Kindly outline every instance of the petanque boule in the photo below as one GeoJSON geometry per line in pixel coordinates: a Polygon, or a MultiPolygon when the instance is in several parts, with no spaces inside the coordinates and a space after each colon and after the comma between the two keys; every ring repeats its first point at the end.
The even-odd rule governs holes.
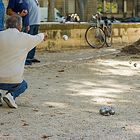
{"type": "Polygon", "coordinates": [[[108,116],[116,114],[115,113],[115,111],[110,107],[102,107],[99,111],[100,114],[104,116],[108,116]]]}
{"type": "Polygon", "coordinates": [[[103,108],[101,109],[99,110],[101,111],[99,111],[101,115],[106,116],[109,114],[105,111],[107,110],[103,108]]]}
{"type": "Polygon", "coordinates": [[[109,113],[110,109],[106,107],[102,107],[99,111],[101,115],[105,116],[109,116],[110,114],[109,113]]]}
{"type": "Polygon", "coordinates": [[[63,35],[63,37],[62,37],[65,41],[68,40],[68,36],[67,35],[63,35]]]}
{"type": "Polygon", "coordinates": [[[112,108],[109,112],[110,115],[114,115],[115,113],[115,112],[112,108]]]}
{"type": "Polygon", "coordinates": [[[137,63],[134,63],[134,67],[137,67],[137,63]]]}

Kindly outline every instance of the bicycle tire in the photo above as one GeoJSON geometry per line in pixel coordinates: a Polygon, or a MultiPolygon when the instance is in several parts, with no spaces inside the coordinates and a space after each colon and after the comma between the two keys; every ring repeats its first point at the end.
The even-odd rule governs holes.
{"type": "Polygon", "coordinates": [[[107,30],[105,32],[106,39],[106,43],[107,47],[111,47],[112,45],[112,25],[108,25],[107,28],[107,30]]]}
{"type": "Polygon", "coordinates": [[[93,48],[100,48],[104,46],[105,42],[105,34],[103,30],[102,29],[102,28],[94,26],[90,26],[86,31],[85,33],[85,37],[86,41],[89,45],[90,46],[93,48]]]}

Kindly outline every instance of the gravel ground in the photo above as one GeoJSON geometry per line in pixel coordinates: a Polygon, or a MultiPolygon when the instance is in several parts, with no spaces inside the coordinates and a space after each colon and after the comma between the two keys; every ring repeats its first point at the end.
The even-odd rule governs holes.
{"type": "Polygon", "coordinates": [[[61,52],[37,52],[37,57],[41,60],[41,64],[34,64],[25,68],[24,78],[28,81],[29,86],[28,90],[17,99],[18,109],[9,109],[4,102],[2,107],[0,107],[0,140],[40,140],[44,139],[51,140],[121,140],[140,140],[140,92],[139,94],[140,86],[140,56],[134,55],[136,56],[118,55],[120,47],[116,46],[115,48],[103,48],[98,50],[90,49],[77,50],[61,52]],[[99,113],[99,109],[105,106],[113,107],[115,111],[115,115],[107,116],[103,116],[99,113]]]}

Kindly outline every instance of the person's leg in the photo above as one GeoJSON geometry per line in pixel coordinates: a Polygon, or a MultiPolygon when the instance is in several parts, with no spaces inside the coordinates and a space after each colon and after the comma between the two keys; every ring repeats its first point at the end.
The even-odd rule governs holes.
{"type": "MultiPolygon", "coordinates": [[[[25,63],[25,65],[31,65],[32,63],[31,59],[32,61],[34,53],[34,52],[33,48],[30,52],[28,52],[25,63]]],[[[32,35],[33,35],[34,31],[34,26],[32,25],[31,27],[30,25],[30,29],[28,33],[32,35]]]]}
{"type": "Polygon", "coordinates": [[[11,94],[14,98],[15,100],[16,98],[17,97],[25,91],[28,87],[27,83],[24,79],[21,83],[14,86],[10,89],[7,91],[11,93],[11,94]]]}
{"type": "MultiPolygon", "coordinates": [[[[32,62],[34,62],[39,63],[40,61],[34,58],[35,56],[36,51],[36,47],[34,47],[33,50],[34,53],[31,55],[33,55],[32,62]]],[[[38,34],[39,26],[40,25],[35,25],[34,31],[34,35],[38,34]]]]}
{"type": "Polygon", "coordinates": [[[27,89],[27,85],[26,81],[23,80],[21,83],[17,84],[2,84],[4,83],[0,84],[0,89],[5,90],[7,90],[8,91],[4,97],[3,96],[3,100],[7,103],[8,106],[13,108],[17,108],[17,106],[15,102],[15,98],[19,96],[21,94],[27,89]]]}
{"type": "MultiPolygon", "coordinates": [[[[30,59],[28,58],[28,61],[26,57],[25,65],[31,65],[32,63],[30,59]]],[[[22,28],[22,32],[28,33],[26,27],[23,26],[22,28]]],[[[26,56],[28,57],[30,56],[26,56]]],[[[32,30],[32,29],[31,28],[31,30],[32,30]]]]}
{"type": "MultiPolygon", "coordinates": [[[[27,61],[30,60],[33,62],[41,62],[39,60],[35,59],[34,58],[36,50],[36,47],[35,47],[28,53],[27,57],[27,61]]],[[[30,28],[29,34],[34,35],[38,34],[39,25],[31,25],[30,28]]]]}

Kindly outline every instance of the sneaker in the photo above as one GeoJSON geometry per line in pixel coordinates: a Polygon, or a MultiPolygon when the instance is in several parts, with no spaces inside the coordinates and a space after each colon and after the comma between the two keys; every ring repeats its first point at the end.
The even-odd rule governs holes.
{"type": "Polygon", "coordinates": [[[26,60],[25,63],[25,65],[32,65],[32,61],[30,60],[26,60]]]}
{"type": "Polygon", "coordinates": [[[10,108],[17,108],[17,104],[16,104],[14,99],[12,95],[10,94],[12,93],[7,93],[3,98],[3,99],[7,104],[10,108]]]}
{"type": "Polygon", "coordinates": [[[2,106],[2,94],[0,92],[0,106],[2,106]]]}

